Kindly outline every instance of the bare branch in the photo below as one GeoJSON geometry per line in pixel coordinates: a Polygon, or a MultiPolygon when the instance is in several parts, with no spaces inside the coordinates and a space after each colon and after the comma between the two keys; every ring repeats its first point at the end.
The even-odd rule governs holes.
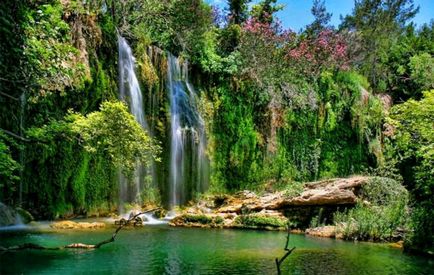
{"type": "Polygon", "coordinates": [[[138,213],[130,218],[125,222],[120,224],[119,226],[110,238],[102,241],[96,244],[92,244],[74,243],[63,246],[55,247],[47,247],[32,243],[27,243],[20,245],[13,246],[5,248],[0,246],[0,251],[6,252],[10,251],[25,250],[29,249],[38,250],[51,250],[74,249],[95,249],[99,248],[104,245],[109,243],[114,242],[117,235],[124,226],[128,224],[139,216],[143,214],[156,211],[161,208],[155,208],[150,210],[149,210],[138,213]]]}
{"type": "Polygon", "coordinates": [[[290,249],[288,247],[289,245],[290,229],[288,224],[287,229],[287,234],[285,247],[284,249],[286,252],[282,258],[281,259],[277,258],[275,260],[276,265],[277,269],[277,274],[280,275],[281,273],[281,265],[286,258],[291,254],[296,247],[294,247],[290,249]]]}

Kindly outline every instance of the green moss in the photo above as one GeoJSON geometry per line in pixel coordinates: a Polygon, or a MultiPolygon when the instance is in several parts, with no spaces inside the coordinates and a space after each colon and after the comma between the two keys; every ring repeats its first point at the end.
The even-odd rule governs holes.
{"type": "Polygon", "coordinates": [[[242,226],[251,227],[265,228],[266,227],[278,228],[282,228],[286,226],[288,222],[289,221],[285,218],[271,216],[260,214],[249,214],[247,215],[240,215],[236,217],[235,222],[237,224],[242,226]]]}
{"type": "Polygon", "coordinates": [[[197,223],[205,225],[218,225],[223,223],[223,218],[219,216],[215,216],[215,217],[202,214],[184,214],[182,217],[183,221],[186,223],[197,223]]]}

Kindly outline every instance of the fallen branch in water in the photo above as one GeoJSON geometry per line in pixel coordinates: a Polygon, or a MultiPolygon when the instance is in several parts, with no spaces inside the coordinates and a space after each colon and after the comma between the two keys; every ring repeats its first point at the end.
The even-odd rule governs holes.
{"type": "Polygon", "coordinates": [[[128,224],[139,216],[143,214],[156,211],[161,208],[156,208],[149,210],[138,213],[128,219],[125,223],[121,223],[119,226],[109,239],[100,242],[96,244],[92,244],[74,243],[63,246],[57,247],[45,247],[37,244],[31,243],[25,243],[21,245],[12,246],[7,248],[0,246],[0,251],[6,252],[11,251],[31,249],[36,250],[51,250],[74,249],[95,249],[99,248],[104,245],[115,241],[116,236],[123,227],[128,224]]]}
{"type": "Polygon", "coordinates": [[[285,259],[289,256],[296,247],[294,247],[290,249],[288,247],[289,245],[290,229],[288,224],[287,231],[288,233],[286,239],[286,244],[284,249],[286,252],[285,254],[281,259],[277,258],[275,259],[277,270],[277,274],[280,275],[281,273],[281,265],[285,259]]]}

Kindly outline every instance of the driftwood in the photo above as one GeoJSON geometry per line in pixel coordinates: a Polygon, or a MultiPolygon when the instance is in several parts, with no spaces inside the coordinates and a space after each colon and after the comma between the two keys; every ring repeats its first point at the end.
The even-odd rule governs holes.
{"type": "Polygon", "coordinates": [[[281,259],[277,258],[275,260],[276,265],[277,269],[277,274],[280,275],[281,273],[281,265],[285,259],[289,256],[296,247],[294,247],[290,249],[288,247],[289,245],[290,229],[288,225],[287,232],[288,232],[287,234],[285,247],[284,249],[286,252],[282,257],[281,259]]]}
{"type": "Polygon", "coordinates": [[[51,250],[74,249],[95,249],[99,248],[104,245],[115,241],[115,239],[120,230],[126,225],[127,225],[132,221],[136,219],[140,215],[158,210],[159,208],[144,211],[136,214],[128,219],[125,223],[121,223],[117,228],[115,232],[112,234],[111,238],[104,240],[96,244],[92,244],[74,243],[62,246],[56,247],[47,247],[43,246],[33,243],[25,243],[21,245],[12,246],[7,248],[0,246],[0,251],[6,252],[8,251],[25,250],[29,249],[38,250],[51,250]]]}

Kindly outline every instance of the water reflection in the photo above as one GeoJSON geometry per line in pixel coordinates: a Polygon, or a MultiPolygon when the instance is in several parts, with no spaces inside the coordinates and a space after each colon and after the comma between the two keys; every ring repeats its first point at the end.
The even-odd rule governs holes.
{"type": "MultiPolygon", "coordinates": [[[[95,250],[51,251],[24,251],[0,254],[0,273],[63,274],[107,273],[124,274],[276,274],[274,258],[282,255],[286,235],[281,232],[272,232],[229,230],[211,230],[172,228],[164,225],[160,225],[122,231],[115,242],[95,250]]],[[[284,274],[433,274],[434,263],[426,259],[404,255],[399,251],[380,244],[355,243],[325,239],[310,238],[297,235],[291,235],[291,245],[297,247],[281,268],[284,274]]],[[[45,233],[30,232],[20,233],[0,233],[0,245],[9,245],[27,242],[32,242],[51,246],[62,245],[73,242],[94,243],[111,235],[112,229],[91,232],[45,233]]]]}

